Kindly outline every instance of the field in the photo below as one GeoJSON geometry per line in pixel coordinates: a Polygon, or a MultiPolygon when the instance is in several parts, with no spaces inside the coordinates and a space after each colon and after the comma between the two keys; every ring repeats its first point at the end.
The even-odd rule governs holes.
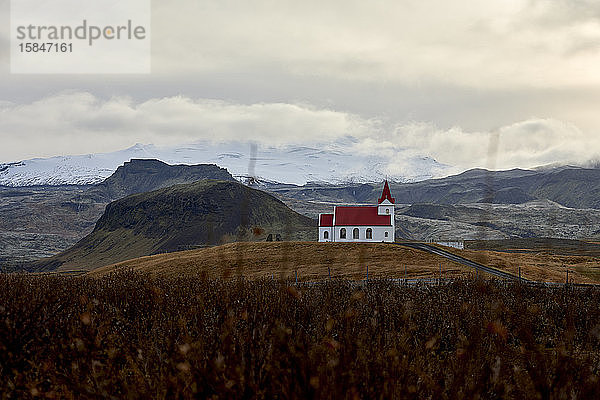
{"type": "Polygon", "coordinates": [[[600,289],[567,287],[548,289],[492,281],[462,280],[439,286],[402,286],[383,281],[371,281],[368,285],[339,279],[313,286],[278,280],[206,279],[121,272],[99,278],[27,275],[0,275],[0,392],[2,398],[343,398],[594,398],[600,388],[600,289]]]}
{"type": "MultiPolygon", "coordinates": [[[[299,281],[307,281],[328,279],[330,272],[332,277],[357,280],[365,279],[368,265],[370,278],[404,278],[406,273],[407,278],[439,278],[441,265],[443,278],[461,278],[472,277],[473,270],[435,255],[395,245],[381,244],[348,243],[282,242],[234,243],[210,248],[163,254],[140,258],[101,268],[92,272],[91,276],[101,276],[115,270],[132,269],[163,276],[206,276],[210,278],[231,278],[241,276],[251,279],[264,278],[295,278],[297,272],[299,281]]],[[[448,249],[457,254],[477,262],[517,274],[520,266],[523,277],[536,281],[565,282],[567,268],[569,268],[569,280],[578,283],[600,283],[600,264],[597,255],[554,254],[549,252],[512,252],[485,250],[464,250],[448,249]]]]}
{"type": "Polygon", "coordinates": [[[369,267],[370,278],[403,278],[406,266],[407,276],[414,278],[439,278],[439,266],[442,262],[443,277],[466,277],[473,271],[461,265],[427,253],[411,249],[379,243],[375,244],[296,242],[240,242],[215,247],[156,255],[127,261],[92,271],[90,275],[101,276],[115,270],[131,269],[163,276],[206,276],[210,278],[234,278],[240,276],[251,279],[266,278],[288,279],[297,277],[301,281],[307,281],[328,279],[330,271],[332,277],[358,280],[366,278],[366,267],[369,267]]]}
{"type": "Polygon", "coordinates": [[[591,256],[600,257],[600,246],[599,242],[567,239],[547,238],[513,238],[515,239],[493,240],[478,240],[466,241],[465,245],[467,249],[478,250],[491,250],[509,252],[534,253],[542,253],[560,255],[591,256]]]}

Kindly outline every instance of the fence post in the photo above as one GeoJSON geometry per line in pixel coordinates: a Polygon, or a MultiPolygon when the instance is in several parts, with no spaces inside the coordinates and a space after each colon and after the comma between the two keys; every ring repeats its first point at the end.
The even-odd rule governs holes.
{"type": "Polygon", "coordinates": [[[298,282],[298,278],[297,269],[295,272],[295,282],[297,285],[298,282]]]}
{"type": "Polygon", "coordinates": [[[519,282],[520,282],[522,281],[521,276],[521,268],[519,265],[518,270],[519,282]]]}
{"type": "Polygon", "coordinates": [[[328,265],[328,276],[329,282],[331,279],[331,275],[330,268],[328,265]]]}
{"type": "Polygon", "coordinates": [[[369,278],[369,273],[368,264],[366,267],[366,272],[367,276],[366,274],[366,280],[368,284],[369,278]]]}

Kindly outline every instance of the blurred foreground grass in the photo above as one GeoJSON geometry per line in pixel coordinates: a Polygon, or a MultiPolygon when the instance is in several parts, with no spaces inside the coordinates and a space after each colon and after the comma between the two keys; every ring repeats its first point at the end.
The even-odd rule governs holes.
{"type": "Polygon", "coordinates": [[[100,278],[20,275],[0,275],[0,394],[2,398],[375,398],[594,398],[600,388],[600,289],[536,288],[493,281],[461,280],[448,285],[404,287],[384,281],[371,281],[368,286],[342,280],[308,286],[273,280],[246,281],[156,277],[132,272],[120,272],[100,278]]]}

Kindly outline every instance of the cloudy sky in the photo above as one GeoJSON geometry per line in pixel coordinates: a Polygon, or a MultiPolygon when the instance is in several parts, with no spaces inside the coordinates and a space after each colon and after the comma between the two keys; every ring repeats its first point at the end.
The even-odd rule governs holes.
{"type": "Polygon", "coordinates": [[[369,2],[349,0],[262,1],[206,0],[152,1],[152,73],[136,75],[31,75],[10,73],[9,38],[9,0],[0,0],[0,152],[0,162],[45,156],[115,151],[140,142],[167,145],[205,140],[222,141],[239,140],[274,145],[328,143],[351,135],[363,152],[399,147],[461,169],[476,167],[500,168],[531,167],[554,163],[583,163],[600,159],[600,4],[597,0],[378,0],[369,2]]]}

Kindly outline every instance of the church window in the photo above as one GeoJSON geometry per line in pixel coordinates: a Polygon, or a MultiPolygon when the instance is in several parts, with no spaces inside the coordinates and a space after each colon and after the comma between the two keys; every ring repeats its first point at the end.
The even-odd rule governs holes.
{"type": "Polygon", "coordinates": [[[366,239],[372,239],[372,230],[371,228],[367,228],[366,233],[366,239]]]}
{"type": "Polygon", "coordinates": [[[342,239],[346,239],[346,230],[345,228],[341,228],[340,231],[340,238],[342,239]]]}
{"type": "Polygon", "coordinates": [[[359,230],[358,228],[354,228],[353,231],[353,239],[359,239],[359,230]]]}
{"type": "Polygon", "coordinates": [[[328,239],[329,237],[329,233],[328,231],[324,231],[323,237],[324,239],[328,239]]]}
{"type": "Polygon", "coordinates": [[[386,231],[384,235],[387,239],[388,236],[388,232],[386,231]]]}
{"type": "Polygon", "coordinates": [[[390,212],[389,208],[386,208],[386,214],[390,214],[390,212]]]}

